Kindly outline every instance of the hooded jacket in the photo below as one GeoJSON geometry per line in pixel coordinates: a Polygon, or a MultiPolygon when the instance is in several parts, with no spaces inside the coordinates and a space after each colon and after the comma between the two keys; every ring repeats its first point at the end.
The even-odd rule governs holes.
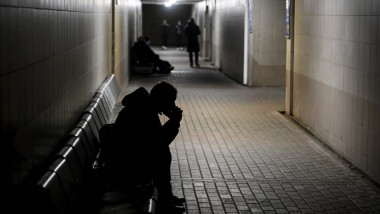
{"type": "Polygon", "coordinates": [[[170,120],[170,118],[163,126],[161,123],[157,113],[154,108],[151,102],[148,91],[144,88],[140,87],[133,92],[125,96],[122,101],[123,108],[120,112],[115,122],[115,134],[116,138],[109,147],[108,164],[110,171],[116,179],[120,179],[119,183],[127,181],[134,183],[149,182],[150,179],[162,170],[170,169],[171,156],[169,146],[179,132],[179,122],[170,120]]]}

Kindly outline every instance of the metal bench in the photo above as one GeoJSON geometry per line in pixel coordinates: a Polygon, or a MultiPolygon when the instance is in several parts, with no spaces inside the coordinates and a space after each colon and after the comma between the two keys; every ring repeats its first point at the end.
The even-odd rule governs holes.
{"type": "Polygon", "coordinates": [[[122,193],[116,189],[109,188],[104,179],[104,171],[102,157],[102,149],[100,132],[102,127],[106,126],[110,118],[113,106],[116,104],[120,91],[112,74],[101,86],[73,129],[69,133],[65,138],[66,139],[64,144],[36,184],[36,187],[43,191],[47,197],[45,205],[50,204],[55,213],[65,214],[88,213],[104,213],[110,209],[114,209],[120,206],[124,207],[123,213],[155,213],[157,197],[157,190],[152,183],[142,186],[131,187],[130,191],[122,193]]]}

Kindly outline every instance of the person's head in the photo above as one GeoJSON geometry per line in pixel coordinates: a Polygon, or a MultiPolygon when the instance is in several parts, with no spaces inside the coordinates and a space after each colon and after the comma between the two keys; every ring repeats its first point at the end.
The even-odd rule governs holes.
{"type": "Polygon", "coordinates": [[[150,97],[153,105],[157,113],[165,113],[169,112],[174,109],[175,105],[175,101],[177,97],[177,89],[172,85],[164,81],[158,83],[151,89],[150,93],[150,97]]]}
{"type": "Polygon", "coordinates": [[[194,18],[190,18],[188,21],[189,25],[191,22],[191,24],[195,24],[195,22],[194,18]]]}
{"type": "Polygon", "coordinates": [[[165,19],[163,19],[163,24],[167,24],[167,20],[165,19]]]}
{"type": "Polygon", "coordinates": [[[137,38],[137,41],[140,42],[145,42],[145,40],[146,42],[145,37],[141,36],[137,38]]]}
{"type": "Polygon", "coordinates": [[[178,21],[178,25],[181,25],[181,21],[179,19],[178,21]]]}

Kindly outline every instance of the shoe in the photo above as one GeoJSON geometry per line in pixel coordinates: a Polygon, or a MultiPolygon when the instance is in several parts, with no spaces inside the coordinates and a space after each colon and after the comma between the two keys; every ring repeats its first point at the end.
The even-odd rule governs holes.
{"type": "Polygon", "coordinates": [[[169,204],[164,205],[160,205],[159,203],[158,207],[157,211],[159,211],[156,213],[165,214],[181,214],[185,212],[186,210],[186,209],[182,207],[178,207],[172,204],[168,205],[169,204]]]}
{"type": "Polygon", "coordinates": [[[184,198],[180,198],[176,196],[173,196],[171,200],[174,205],[179,206],[183,205],[186,201],[184,198]]]}
{"type": "Polygon", "coordinates": [[[159,213],[170,214],[181,214],[185,212],[186,210],[186,209],[182,207],[178,207],[175,206],[171,207],[167,207],[163,210],[160,210],[159,213]]]}
{"type": "Polygon", "coordinates": [[[197,62],[196,67],[200,67],[200,66],[197,62]]]}
{"type": "Polygon", "coordinates": [[[165,50],[168,48],[166,46],[162,46],[162,49],[165,50]]]}

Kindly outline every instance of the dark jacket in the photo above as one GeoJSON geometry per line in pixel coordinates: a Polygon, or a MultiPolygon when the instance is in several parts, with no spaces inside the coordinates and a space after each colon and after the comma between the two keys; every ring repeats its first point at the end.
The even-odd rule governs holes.
{"type": "Polygon", "coordinates": [[[120,112],[115,122],[115,139],[113,145],[109,146],[109,156],[107,165],[110,171],[110,175],[114,180],[117,185],[123,185],[127,182],[133,184],[147,182],[159,172],[163,168],[167,169],[168,163],[170,168],[171,156],[169,146],[179,132],[179,122],[169,120],[162,126],[157,113],[155,112],[151,105],[148,91],[145,88],[141,87],[123,98],[122,103],[124,107],[120,112]]]}
{"type": "Polygon", "coordinates": [[[169,24],[163,24],[161,25],[160,26],[160,32],[162,39],[167,39],[169,35],[170,31],[170,29],[169,24]]]}
{"type": "Polygon", "coordinates": [[[199,52],[200,50],[198,39],[198,37],[201,33],[199,28],[195,23],[193,19],[190,19],[187,24],[184,28],[184,34],[186,35],[187,39],[187,51],[190,52],[199,52]]]}
{"type": "Polygon", "coordinates": [[[184,29],[183,25],[176,25],[175,28],[176,28],[176,32],[175,30],[176,35],[183,35],[184,31],[183,33],[184,29]]]}
{"type": "Polygon", "coordinates": [[[154,63],[155,61],[156,63],[159,58],[159,56],[155,54],[153,50],[144,42],[142,41],[138,41],[140,42],[135,42],[132,48],[132,52],[134,60],[133,62],[137,64],[154,63]]]}

